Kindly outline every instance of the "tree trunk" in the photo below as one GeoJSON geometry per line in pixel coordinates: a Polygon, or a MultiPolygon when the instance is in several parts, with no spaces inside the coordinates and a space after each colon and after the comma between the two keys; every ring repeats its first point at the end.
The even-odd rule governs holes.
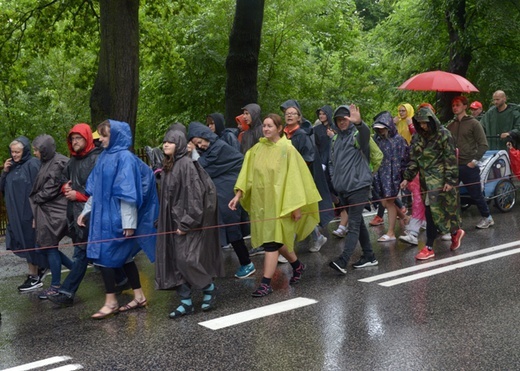
{"type": "MultiPolygon", "coordinates": [[[[472,59],[471,51],[469,46],[465,40],[468,40],[467,31],[467,26],[466,0],[453,0],[448,2],[448,8],[445,12],[450,43],[450,58],[448,66],[448,72],[454,73],[465,77],[472,59]]],[[[441,121],[445,123],[453,117],[453,113],[451,107],[451,102],[454,97],[461,94],[458,92],[447,92],[440,95],[440,105],[441,109],[439,113],[441,121]]]]}
{"type": "Polygon", "coordinates": [[[229,40],[229,50],[226,62],[227,77],[225,94],[226,106],[225,114],[227,127],[236,127],[235,116],[242,113],[241,108],[247,104],[252,103],[257,103],[258,96],[257,79],[259,55],[264,7],[264,0],[237,0],[235,16],[229,40]]]}
{"type": "Polygon", "coordinates": [[[134,138],[137,113],[138,94],[139,84],[139,26],[138,22],[139,0],[100,0],[100,33],[101,37],[98,72],[91,94],[90,104],[92,125],[96,125],[107,119],[127,122],[130,126],[134,138]]]}

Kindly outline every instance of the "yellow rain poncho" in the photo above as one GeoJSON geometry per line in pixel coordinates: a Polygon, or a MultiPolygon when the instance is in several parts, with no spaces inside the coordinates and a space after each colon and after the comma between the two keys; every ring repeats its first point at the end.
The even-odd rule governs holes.
{"type": "Polygon", "coordinates": [[[242,206],[249,214],[251,222],[251,245],[257,247],[268,242],[284,243],[291,252],[294,248],[295,234],[297,242],[305,239],[319,222],[319,214],[318,203],[321,198],[307,165],[301,156],[285,136],[275,143],[263,138],[246,153],[243,165],[235,186],[235,191],[242,190],[243,196],[240,201],[242,206]],[[301,209],[302,217],[298,222],[294,222],[290,214],[297,209],[301,209]]]}
{"type": "Polygon", "coordinates": [[[402,136],[406,141],[409,146],[411,142],[413,131],[410,130],[410,127],[413,127],[412,119],[414,115],[414,109],[411,105],[407,103],[403,103],[398,106],[398,109],[403,106],[406,110],[408,115],[404,119],[397,116],[398,121],[394,123],[396,123],[398,134],[402,136]]]}

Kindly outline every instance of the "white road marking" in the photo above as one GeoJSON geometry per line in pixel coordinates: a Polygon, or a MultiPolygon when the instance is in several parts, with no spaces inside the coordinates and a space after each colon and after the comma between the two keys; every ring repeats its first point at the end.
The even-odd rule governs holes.
{"type": "Polygon", "coordinates": [[[465,259],[480,255],[502,250],[511,247],[520,245],[520,240],[512,242],[483,249],[472,252],[459,255],[448,258],[433,261],[428,263],[424,263],[414,266],[390,272],[378,275],[365,278],[358,280],[361,282],[372,282],[406,274],[412,272],[450,263],[456,261],[465,259]]]}
{"type": "Polygon", "coordinates": [[[49,358],[22,365],[11,368],[5,369],[2,371],[22,371],[34,369],[44,367],[49,365],[66,361],[67,361],[73,358],[66,356],[57,356],[49,358]]]}
{"type": "Polygon", "coordinates": [[[423,272],[416,274],[380,283],[378,284],[382,286],[388,287],[415,280],[422,278],[439,274],[443,273],[460,268],[480,263],[491,260],[496,259],[507,256],[520,253],[520,248],[516,249],[510,250],[504,252],[491,255],[467,261],[451,265],[428,271],[423,272]]]}
{"type": "Polygon", "coordinates": [[[295,309],[317,303],[317,300],[300,297],[277,303],[229,315],[198,323],[201,325],[210,329],[217,330],[249,321],[276,314],[295,309]]]}

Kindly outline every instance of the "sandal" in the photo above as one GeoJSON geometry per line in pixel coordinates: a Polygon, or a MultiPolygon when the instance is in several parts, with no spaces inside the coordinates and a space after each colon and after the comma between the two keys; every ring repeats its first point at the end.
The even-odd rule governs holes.
{"type": "Polygon", "coordinates": [[[135,309],[142,308],[147,306],[147,300],[146,298],[142,301],[141,302],[137,301],[138,300],[134,298],[134,299],[125,305],[120,307],[119,310],[119,312],[124,312],[135,309]]]}
{"type": "Polygon", "coordinates": [[[181,302],[181,304],[174,311],[169,314],[169,318],[173,319],[187,315],[189,315],[194,313],[194,309],[193,305],[189,305],[181,302]],[[179,309],[183,308],[182,309],[182,310],[179,309]]]}
{"type": "Polygon", "coordinates": [[[216,293],[217,289],[215,285],[213,283],[208,286],[214,288],[210,289],[212,290],[208,289],[203,290],[204,297],[203,298],[201,309],[204,311],[208,311],[214,309],[216,306],[216,293]]]}
{"type": "Polygon", "coordinates": [[[119,313],[119,310],[117,305],[116,305],[113,307],[105,304],[101,309],[93,315],[92,314],[91,318],[97,320],[101,320],[110,317],[119,313]],[[106,313],[107,312],[103,312],[100,310],[104,308],[106,307],[110,309],[110,312],[106,313]]]}
{"type": "Polygon", "coordinates": [[[289,281],[290,284],[297,284],[300,280],[304,270],[305,270],[306,266],[302,263],[299,264],[298,268],[297,268],[293,270],[293,274],[289,281]]]}
{"type": "Polygon", "coordinates": [[[380,242],[386,242],[395,241],[396,239],[396,237],[391,237],[386,234],[384,234],[384,235],[380,237],[377,241],[380,242]]]}

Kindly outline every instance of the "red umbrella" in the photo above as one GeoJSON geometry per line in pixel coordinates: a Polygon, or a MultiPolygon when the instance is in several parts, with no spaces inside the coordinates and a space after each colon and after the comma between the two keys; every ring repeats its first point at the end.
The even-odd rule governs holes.
{"type": "Polygon", "coordinates": [[[433,91],[450,92],[478,92],[479,90],[470,82],[465,78],[459,75],[442,71],[431,71],[429,72],[421,73],[412,77],[403,83],[398,89],[413,90],[433,91]]]}

